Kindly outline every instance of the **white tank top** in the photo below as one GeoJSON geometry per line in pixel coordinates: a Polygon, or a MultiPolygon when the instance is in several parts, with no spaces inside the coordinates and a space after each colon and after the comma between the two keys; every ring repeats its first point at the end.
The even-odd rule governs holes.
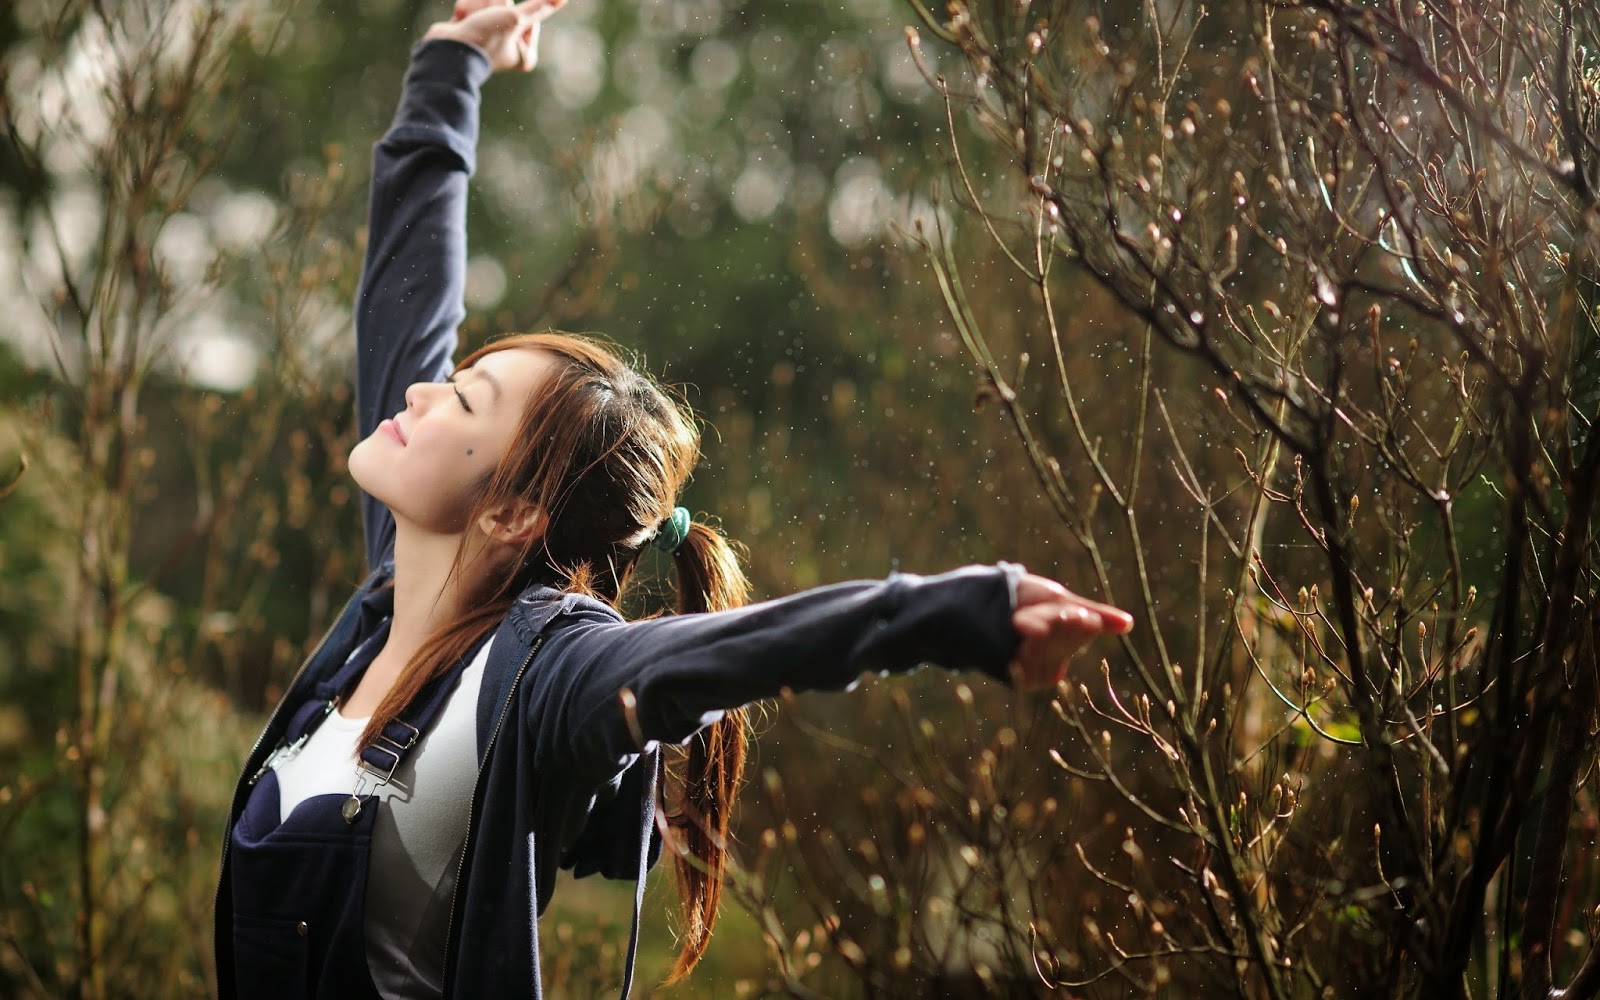
{"type": "MultiPolygon", "coordinates": [[[[476,724],[478,694],[491,643],[486,643],[466,668],[440,714],[388,783],[374,790],[381,802],[374,827],[365,898],[364,919],[368,964],[375,986],[385,999],[442,997],[443,960],[451,900],[478,768],[476,724]]],[[[319,794],[349,795],[356,786],[355,743],[368,720],[347,718],[336,711],[329,714],[296,755],[274,764],[280,791],[280,822],[302,802],[319,794]]]]}

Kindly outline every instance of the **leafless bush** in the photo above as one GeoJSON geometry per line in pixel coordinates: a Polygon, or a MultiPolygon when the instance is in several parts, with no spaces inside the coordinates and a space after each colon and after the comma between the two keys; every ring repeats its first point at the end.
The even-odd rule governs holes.
{"type": "MultiPolygon", "coordinates": [[[[1064,897],[1048,918],[996,917],[1011,946],[1002,968],[1032,967],[1035,987],[1154,993],[1168,984],[1277,997],[1389,990],[1410,995],[1595,996],[1600,964],[1585,905],[1599,872],[1592,849],[1596,610],[1595,496],[1599,482],[1594,223],[1600,179],[1600,18],[1574,3],[1255,3],[1213,12],[1180,0],[1116,14],[1096,4],[956,1],[939,14],[919,8],[926,30],[960,56],[960,79],[929,76],[946,100],[960,229],[925,234],[950,317],[1014,428],[1057,518],[1083,548],[1103,593],[1137,610],[1140,627],[1101,677],[1087,670],[1054,703],[1073,738],[1056,742],[1058,781],[1087,783],[1116,804],[1125,839],[1086,846],[1076,863],[1105,890],[1087,909],[1064,897]],[[975,234],[1025,283],[1026,300],[995,294],[992,270],[969,288],[975,234]],[[1036,328],[995,337],[996,312],[1021,308],[1036,328]],[[1109,302],[1113,319],[1092,330],[1078,320],[1109,302]]],[[[893,952],[859,956],[865,982],[893,974],[893,952]]],[[[957,803],[974,780],[924,784],[957,803]]]]}

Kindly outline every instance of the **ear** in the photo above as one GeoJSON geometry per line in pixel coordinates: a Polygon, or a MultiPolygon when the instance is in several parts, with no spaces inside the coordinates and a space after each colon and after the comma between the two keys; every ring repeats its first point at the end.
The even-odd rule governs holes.
{"type": "Polygon", "coordinates": [[[487,538],[495,542],[519,546],[538,536],[544,530],[544,519],[541,511],[531,504],[522,501],[492,509],[479,517],[478,526],[487,538]]]}

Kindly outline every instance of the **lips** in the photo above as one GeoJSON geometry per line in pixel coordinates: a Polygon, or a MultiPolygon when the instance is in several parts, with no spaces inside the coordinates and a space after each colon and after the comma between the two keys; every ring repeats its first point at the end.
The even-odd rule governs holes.
{"type": "Polygon", "coordinates": [[[378,425],[377,430],[387,434],[393,438],[403,446],[407,443],[406,439],[398,423],[392,419],[385,419],[378,425]]]}

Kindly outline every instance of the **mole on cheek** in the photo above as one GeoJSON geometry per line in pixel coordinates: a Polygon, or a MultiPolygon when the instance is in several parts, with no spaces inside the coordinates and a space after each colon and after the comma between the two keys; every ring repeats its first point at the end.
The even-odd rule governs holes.
{"type": "Polygon", "coordinates": [[[470,456],[474,454],[474,450],[470,448],[466,450],[466,455],[470,456]]]}

